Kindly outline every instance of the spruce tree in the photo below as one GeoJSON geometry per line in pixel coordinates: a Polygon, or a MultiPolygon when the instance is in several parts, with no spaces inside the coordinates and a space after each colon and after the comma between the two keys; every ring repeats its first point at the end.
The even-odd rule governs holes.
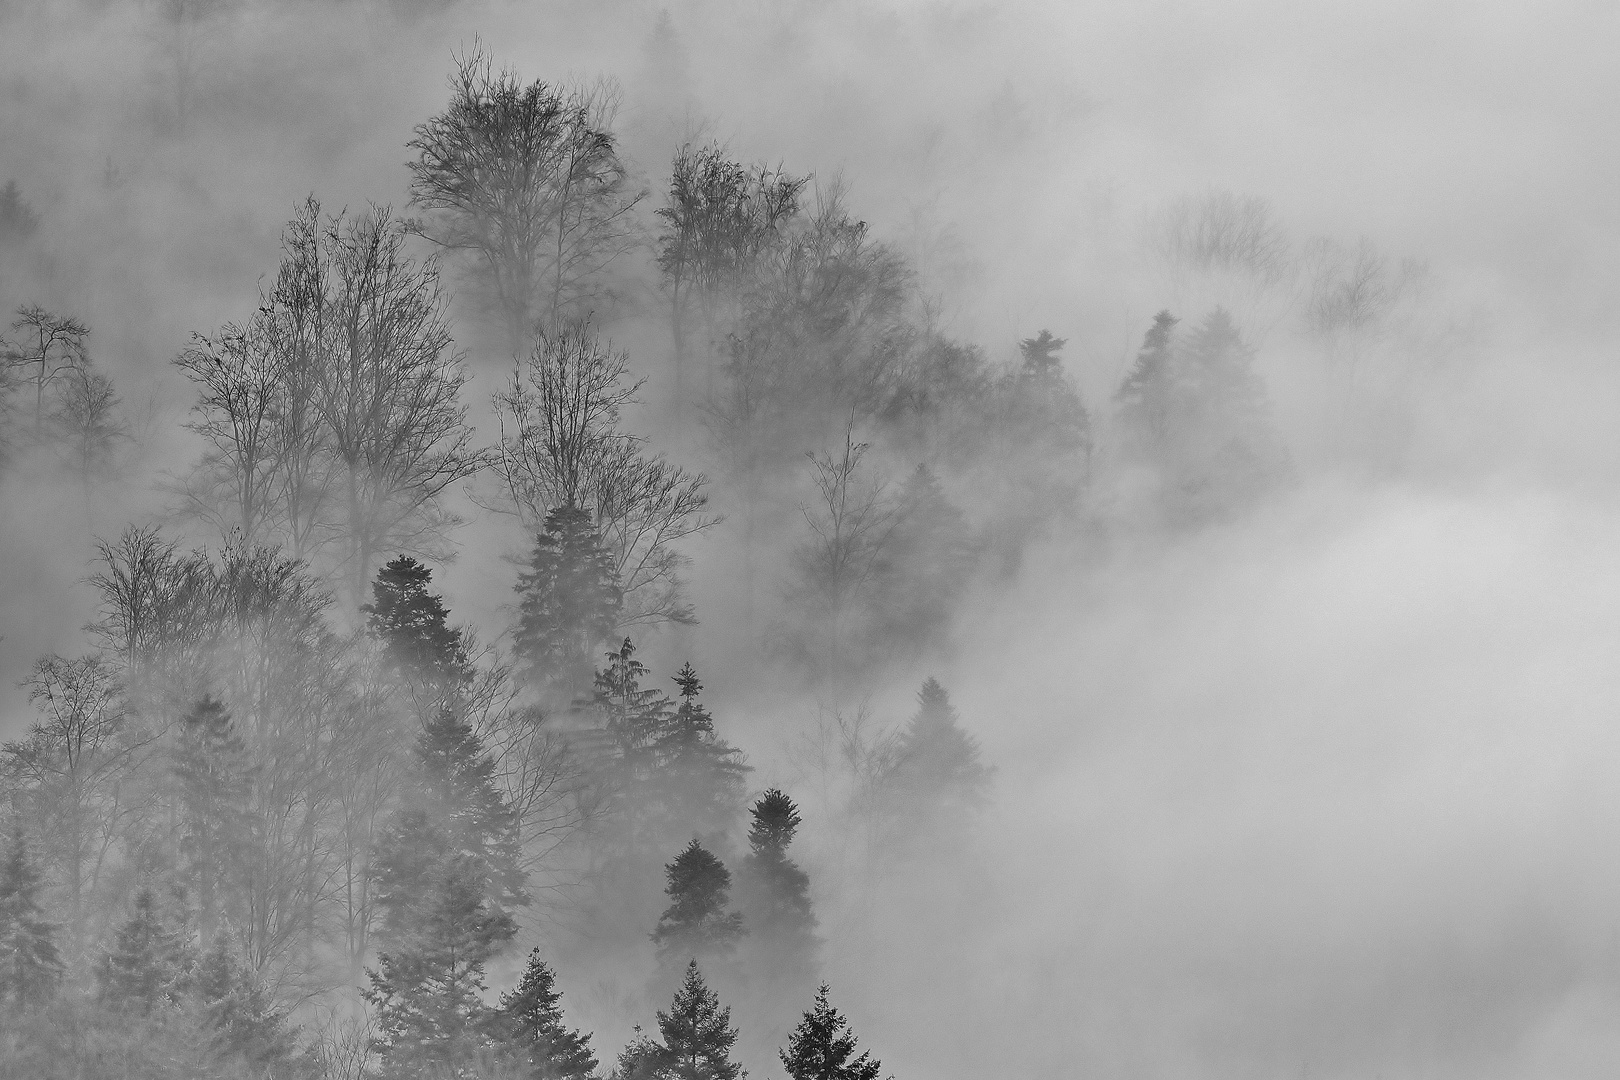
{"type": "Polygon", "coordinates": [[[890,640],[908,641],[919,647],[938,642],[948,631],[952,615],[980,553],[980,546],[971,535],[963,512],[951,503],[932,468],[920,463],[899,491],[893,525],[884,544],[886,573],[879,579],[882,632],[890,640]]]}
{"type": "Polygon", "coordinates": [[[730,899],[731,875],[722,862],[695,839],[666,866],[667,884],[665,891],[671,901],[652,935],[661,961],[729,955],[746,933],[741,913],[724,911],[730,899]]]}
{"type": "Polygon", "coordinates": [[[751,811],[752,821],[749,834],[750,853],[744,859],[740,875],[740,899],[750,930],[751,947],[763,954],[763,967],[778,979],[807,974],[814,966],[814,954],[819,942],[815,934],[816,921],[809,896],[809,877],[786,853],[802,820],[792,799],[778,789],[770,789],[756,801],[751,811]]]}
{"type": "Polygon", "coordinates": [[[179,848],[182,875],[197,903],[199,927],[204,937],[211,937],[220,914],[234,914],[233,903],[245,881],[255,845],[250,807],[252,770],[244,742],[237,733],[230,714],[219,700],[206,696],[181,718],[173,767],[178,786],[181,821],[179,848]]]}
{"type": "Polygon", "coordinates": [[[742,804],[747,766],[742,759],[742,752],[716,736],[712,717],[698,698],[703,686],[689,663],[673,678],[679,688],[679,704],[652,742],[654,799],[660,808],[667,834],[695,833],[705,835],[724,830],[735,818],[742,804]]]}
{"type": "Polygon", "coordinates": [[[790,1080],[877,1080],[882,1067],[867,1051],[852,1057],[858,1041],[846,1020],[829,1002],[829,987],[824,983],[819,989],[814,1003],[790,1037],[788,1046],[778,1052],[790,1080]]]}
{"type": "Polygon", "coordinates": [[[945,831],[960,825],[965,814],[983,804],[993,770],[981,762],[977,741],[962,728],[945,689],[932,676],[925,681],[918,695],[919,709],[898,738],[889,779],[901,813],[916,830],[945,831]]]}
{"type": "Polygon", "coordinates": [[[518,623],[514,635],[514,651],[530,683],[566,696],[582,686],[590,671],[594,650],[614,632],[623,602],[623,592],[611,554],[605,549],[589,510],[569,504],[553,509],[546,518],[527,571],[520,575],[516,589],[521,595],[518,623]]]}
{"type": "Polygon", "coordinates": [[[13,830],[0,871],[0,1005],[10,1002],[20,1007],[39,1006],[53,997],[64,968],[55,943],[55,925],[44,918],[38,899],[41,878],[29,855],[26,842],[20,828],[13,830]]]}
{"type": "Polygon", "coordinates": [[[740,1064],[732,1061],[729,1056],[738,1036],[737,1030],[730,1027],[730,1008],[720,1006],[717,994],[707,988],[695,959],[688,964],[683,984],[675,994],[669,1011],[656,1013],[662,1042],[643,1037],[631,1045],[620,1059],[620,1075],[627,1080],[738,1080],[746,1075],[740,1064]]]}
{"type": "Polygon", "coordinates": [[[99,1000],[115,1010],[146,1016],[159,1007],[179,1005],[186,991],[193,973],[194,963],[186,935],[167,923],[151,888],[143,888],[136,895],[132,916],[118,929],[113,947],[105,956],[97,971],[99,1000]]]}
{"type": "Polygon", "coordinates": [[[1019,344],[1023,372],[1026,376],[1038,379],[1051,379],[1061,376],[1062,366],[1058,353],[1066,343],[1066,339],[1057,338],[1043,328],[1036,337],[1021,340],[1019,344]]]}
{"type": "Polygon", "coordinates": [[[282,1010],[277,1007],[259,979],[240,964],[225,934],[218,934],[198,964],[193,989],[201,1005],[217,1056],[241,1063],[255,1076],[278,1076],[297,1058],[297,1042],[282,1010]]]}
{"type": "Polygon", "coordinates": [[[372,585],[374,601],[360,609],[367,617],[367,630],[382,643],[393,668],[415,690],[425,689],[442,700],[450,696],[472,676],[463,630],[448,625],[448,612],[440,596],[428,592],[432,571],[411,557],[401,555],[380,568],[372,585]]]}
{"type": "Polygon", "coordinates": [[[1172,419],[1176,406],[1176,363],[1173,345],[1173,332],[1178,320],[1167,310],[1161,310],[1155,317],[1153,325],[1147,332],[1135,361],[1115,395],[1126,452],[1131,457],[1151,462],[1162,462],[1169,451],[1172,419]]]}
{"type": "Polygon", "coordinates": [[[595,1075],[598,1062],[590,1047],[590,1036],[564,1027],[560,1005],[561,993],[554,988],[554,974],[535,949],[531,953],[519,984],[501,998],[498,1010],[502,1041],[508,1054],[516,1059],[522,1077],[526,1080],[587,1080],[595,1075]]]}

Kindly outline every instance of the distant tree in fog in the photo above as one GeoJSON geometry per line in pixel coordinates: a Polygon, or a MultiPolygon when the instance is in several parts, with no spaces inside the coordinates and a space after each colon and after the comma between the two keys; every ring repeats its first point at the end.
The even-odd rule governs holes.
{"type": "Polygon", "coordinates": [[[964,824],[966,815],[984,804],[993,770],[982,762],[977,741],[963,729],[945,688],[932,676],[924,682],[918,696],[918,710],[896,739],[888,772],[883,781],[903,829],[909,833],[948,833],[964,824]]]}
{"type": "Polygon", "coordinates": [[[1173,345],[1174,329],[1179,320],[1167,310],[1161,310],[1155,317],[1133,364],[1114,396],[1119,412],[1122,449],[1128,460],[1158,461],[1163,459],[1170,445],[1172,416],[1175,406],[1177,373],[1173,345]]]}
{"type": "Polygon", "coordinates": [[[882,1065],[867,1052],[855,1055],[857,1040],[846,1019],[829,1001],[830,988],[825,983],[818,989],[815,1001],[792,1034],[787,1046],[778,1052],[790,1080],[878,1080],[882,1065]]]}
{"type": "Polygon", "coordinates": [[[65,970],[55,939],[56,925],[45,918],[39,899],[41,875],[31,856],[21,826],[13,826],[0,869],[0,1011],[10,1004],[20,1009],[46,1004],[54,995],[65,970]]]}
{"type": "Polygon", "coordinates": [[[591,1036],[565,1027],[560,1006],[561,993],[555,989],[555,974],[534,949],[531,953],[517,985],[501,997],[498,1010],[501,1039],[509,1054],[515,1058],[520,1080],[593,1080],[598,1062],[590,1046],[591,1036]]]}
{"type": "Polygon", "coordinates": [[[935,472],[925,464],[918,466],[899,489],[893,501],[894,524],[885,542],[884,571],[874,592],[875,621],[896,651],[919,649],[942,643],[982,552],[983,544],[972,532],[962,511],[949,500],[935,472]]]}
{"type": "Polygon", "coordinates": [[[38,229],[39,218],[30,205],[23,199],[19,185],[15,179],[8,179],[4,187],[0,189],[0,248],[25,241],[31,238],[38,229]]]}
{"type": "Polygon", "coordinates": [[[165,911],[152,888],[143,888],[135,894],[131,916],[118,928],[113,942],[96,970],[99,1003],[117,1012],[145,1017],[165,1006],[179,1006],[190,989],[196,958],[185,928],[165,911]]]}
{"type": "Polygon", "coordinates": [[[93,480],[113,472],[113,456],[118,445],[130,439],[128,429],[118,412],[120,401],[110,378],[95,369],[87,356],[83,361],[65,371],[57,393],[57,406],[51,419],[54,432],[61,443],[67,459],[87,494],[93,480]]]}
{"type": "Polygon", "coordinates": [[[661,963],[678,963],[681,959],[723,957],[733,952],[746,933],[741,912],[725,910],[730,901],[731,875],[721,861],[695,838],[666,866],[667,884],[665,891],[671,900],[652,935],[661,963]]]}
{"type": "Polygon", "coordinates": [[[799,196],[808,180],[761,164],[746,166],[729,158],[721,145],[713,143],[703,147],[681,146],[674,157],[666,204],[655,212],[664,224],[658,242],[658,262],[670,290],[674,362],[674,390],[677,407],[684,401],[684,372],[689,352],[686,316],[695,308],[701,324],[705,398],[713,395],[713,352],[724,303],[737,301],[761,253],[781,238],[784,227],[799,213],[799,196]]]}
{"type": "Polygon", "coordinates": [[[716,736],[712,717],[699,699],[703,686],[689,663],[673,678],[679,689],[678,706],[669,714],[649,746],[654,760],[652,781],[647,794],[667,824],[669,831],[705,835],[722,832],[734,821],[742,804],[745,780],[749,769],[740,750],[716,736]]]}
{"type": "Polygon", "coordinates": [[[774,788],[765,792],[753,805],[748,840],[750,849],[739,870],[739,902],[750,929],[750,951],[761,958],[761,966],[773,984],[790,984],[809,975],[815,968],[815,954],[820,942],[814,931],[817,925],[809,894],[809,876],[787,855],[801,821],[797,806],[787,794],[774,788]]]}
{"type": "Polygon", "coordinates": [[[660,455],[642,454],[639,441],[620,428],[620,410],[633,402],[642,381],[630,381],[627,355],[602,342],[588,322],[582,321],[542,335],[524,367],[496,399],[503,429],[495,465],[513,505],[525,524],[537,529],[557,509],[573,506],[590,512],[624,599],[617,612],[617,626],[695,621],[678,570],[684,560],[674,545],[717,522],[706,511],[705,477],[689,474],[660,455]]]}
{"type": "Polygon", "coordinates": [[[623,599],[611,553],[604,548],[588,511],[567,503],[551,511],[539,536],[527,571],[520,574],[516,589],[521,597],[518,622],[514,632],[513,651],[530,684],[566,698],[584,689],[599,647],[615,632],[623,599]]]}
{"type": "Polygon", "coordinates": [[[7,366],[31,389],[33,437],[36,442],[44,441],[47,416],[46,392],[85,362],[89,327],[70,316],[58,316],[37,305],[27,305],[17,310],[17,316],[10,326],[11,335],[3,350],[7,366]]]}
{"type": "Polygon", "coordinates": [[[620,1054],[613,1080],[740,1080],[747,1073],[729,1057],[739,1033],[730,1026],[730,1008],[721,1006],[717,995],[708,988],[694,958],[687,966],[684,982],[675,994],[668,1012],[659,1011],[656,1015],[661,1041],[644,1035],[637,1038],[620,1054]]]}
{"type": "Polygon", "coordinates": [[[525,352],[537,322],[553,328],[563,316],[585,314],[604,270],[637,242],[634,209],[644,195],[632,189],[612,129],[620,94],[610,80],[569,88],[522,82],[513,69],[494,70],[492,57],[478,44],[458,61],[450,80],[451,99],[446,111],[419,126],[409,145],[419,156],[411,163],[413,204],[429,212],[422,232],[444,248],[474,256],[475,279],[504,320],[513,353],[525,352]]]}
{"type": "Polygon", "coordinates": [[[372,584],[373,602],[360,608],[367,618],[367,631],[381,642],[390,665],[412,696],[427,708],[451,707],[457,695],[473,677],[462,630],[448,625],[448,612],[439,596],[428,592],[433,572],[410,556],[400,555],[380,568],[372,584]]]}
{"type": "Polygon", "coordinates": [[[253,769],[246,747],[224,705],[216,699],[204,697],[181,718],[172,763],[178,790],[180,840],[178,875],[197,905],[198,932],[204,941],[212,938],[221,920],[241,925],[245,918],[258,842],[251,813],[253,769]]]}

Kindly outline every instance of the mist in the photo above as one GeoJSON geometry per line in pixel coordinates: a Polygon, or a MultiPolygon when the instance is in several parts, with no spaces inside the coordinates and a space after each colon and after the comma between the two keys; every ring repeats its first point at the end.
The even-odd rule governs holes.
{"type": "MultiPolygon", "coordinates": [[[[398,553],[418,555],[481,677],[509,665],[511,717],[544,715],[545,751],[516,749],[513,721],[470,722],[492,749],[529,754],[581,786],[524,848],[531,900],[486,968],[488,1003],[515,986],[532,947],[554,967],[566,1023],[591,1034],[603,1077],[679,981],[651,943],[674,846],[588,886],[616,826],[588,824],[590,675],[627,636],[659,691],[690,662],[721,746],[747,762],[746,802],[779,787],[804,817],[792,849],[817,917],[815,964],[785,982],[749,949],[703,966],[742,1033],[737,1058],[755,1078],[786,1075],[775,1054],[821,980],[885,1076],[1566,1077],[1611,1076],[1620,1057],[1620,809],[1620,675],[1620,535],[1616,286],[1615,4],[1570,2],[1530,14],[1424,2],[1305,12],[1293,5],[571,0],[0,0],[0,186],[12,180],[32,225],[0,214],[0,312],[36,304],[86,324],[85,350],[117,390],[119,429],[94,468],[73,469],[70,443],[38,439],[29,384],[8,391],[0,482],[0,738],[20,747],[40,715],[27,686],[41,656],[122,655],[88,627],[107,616],[96,548],[137,526],[227,566],[233,534],[186,510],[185,486],[204,459],[195,385],[174,359],[267,303],[285,256],[284,231],[311,194],[335,223],[385,207],[412,220],[400,251],[437,268],[471,444],[498,462],[518,416],[498,400],[565,323],[589,313],[602,351],[623,350],[629,386],[612,439],[704,479],[708,523],[671,544],[691,621],[656,612],[598,635],[574,684],[526,653],[520,578],[570,490],[472,467],[437,497],[463,523],[427,538],[400,525],[359,561],[312,542],[300,565],[333,599],[320,616],[371,687],[389,680],[365,641],[373,576],[398,553]],[[431,242],[438,219],[412,195],[419,126],[445,112],[455,65],[480,49],[526,84],[613,80],[626,239],[567,303],[505,322],[471,256],[431,242]],[[819,339],[756,298],[792,277],[789,257],[691,309],[683,377],[679,287],[660,260],[675,154],[713,144],[731,161],[804,181],[790,239],[831,206],[896,268],[894,311],[819,339]],[[1218,308],[1240,332],[1248,399],[1153,448],[1126,389],[1160,310],[1178,318],[1165,356],[1193,357],[1218,308]],[[903,762],[927,678],[943,684],[989,782],[933,825],[903,762]],[[900,357],[864,390],[781,376],[756,431],[727,412],[753,340],[770,357],[900,357]],[[843,512],[874,515],[854,586],[817,563],[837,475],[843,512]],[[900,548],[909,479],[921,463],[961,521],[900,548]],[[977,368],[947,404],[906,412],[877,398],[954,379],[940,355],[977,368]],[[1209,472],[1231,439],[1244,440],[1242,467],[1209,472]],[[1061,339],[1038,384],[1040,332],[1061,339]]],[[[368,1014],[358,989],[381,956],[349,935],[254,969],[305,1041],[368,1014]]],[[[88,900],[57,993],[89,1001],[136,886],[161,889],[172,866],[123,840],[105,902],[88,900]]],[[[128,662],[130,712],[171,733],[201,682],[138,683],[128,662]]],[[[748,830],[740,797],[731,820],[659,826],[702,838],[744,886],[748,830]]],[[[51,844],[13,770],[1,820],[51,867],[51,844]]],[[[378,755],[407,770],[420,706],[398,705],[378,755]]],[[[40,891],[63,919],[64,878],[49,870],[40,891]]],[[[379,1050],[371,1075],[416,1075],[379,1050]]],[[[388,813],[416,805],[401,770],[388,813]]]]}

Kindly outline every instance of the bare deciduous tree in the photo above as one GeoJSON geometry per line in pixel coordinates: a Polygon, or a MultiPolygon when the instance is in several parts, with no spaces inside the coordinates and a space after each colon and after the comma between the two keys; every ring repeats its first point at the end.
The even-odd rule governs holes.
{"type": "Polygon", "coordinates": [[[3,350],[7,366],[22,373],[22,378],[33,390],[33,424],[35,441],[43,441],[46,421],[45,393],[74,367],[83,363],[86,357],[85,340],[89,333],[88,326],[71,317],[55,315],[38,305],[26,305],[18,310],[16,319],[11,324],[13,339],[3,350]]]}

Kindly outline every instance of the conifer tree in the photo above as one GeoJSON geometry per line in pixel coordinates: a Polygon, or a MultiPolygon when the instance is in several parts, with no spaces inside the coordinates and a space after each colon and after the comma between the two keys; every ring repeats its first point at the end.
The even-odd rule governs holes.
{"type": "Polygon", "coordinates": [[[1042,329],[1037,337],[1021,340],[1019,344],[1024,373],[1028,376],[1040,379],[1058,378],[1061,374],[1062,368],[1058,353],[1066,343],[1066,339],[1056,338],[1047,329],[1042,329]]]}
{"type": "Polygon", "coordinates": [[[181,814],[180,850],[182,874],[198,905],[199,931],[211,938],[219,915],[230,912],[246,877],[253,849],[250,803],[251,767],[243,740],[238,736],[231,716],[219,699],[205,696],[181,720],[174,762],[181,814]]]}
{"type": "Polygon", "coordinates": [[[1178,320],[1167,310],[1161,310],[1156,316],[1133,365],[1115,394],[1126,451],[1130,456],[1147,461],[1160,461],[1168,451],[1176,396],[1176,376],[1173,334],[1178,320]]]}
{"type": "Polygon", "coordinates": [[[829,1002],[829,987],[825,983],[819,988],[814,1004],[791,1035],[788,1046],[778,1052],[790,1080],[877,1080],[882,1066],[866,1052],[853,1056],[858,1041],[847,1021],[829,1002]]]}
{"type": "Polygon", "coordinates": [[[705,835],[723,830],[734,820],[743,800],[744,778],[749,769],[742,759],[742,752],[716,736],[712,717],[698,698],[703,686],[689,663],[673,678],[679,688],[679,704],[653,741],[655,799],[670,830],[705,835]]]}
{"type": "Polygon", "coordinates": [[[257,977],[241,965],[226,936],[220,933],[197,966],[194,989],[208,1027],[212,1030],[214,1049],[221,1058],[241,1062],[255,1076],[278,1076],[297,1058],[296,1040],[283,1011],[278,1008],[257,977]]]}
{"type": "Polygon", "coordinates": [[[433,572],[413,558],[401,555],[380,568],[372,585],[374,601],[360,609],[367,617],[367,630],[382,642],[392,665],[408,683],[436,691],[442,700],[470,678],[470,666],[462,629],[448,626],[448,612],[440,596],[427,592],[433,572]]]}
{"type": "Polygon", "coordinates": [[[560,1005],[561,993],[554,988],[555,975],[535,949],[531,953],[518,985],[502,997],[499,1007],[502,1040],[508,1053],[517,1059],[523,1080],[587,1080],[594,1077],[598,1062],[590,1047],[590,1036],[564,1027],[560,1005]]]}
{"type": "Polygon", "coordinates": [[[980,546],[970,534],[963,512],[950,502],[934,470],[921,463],[903,485],[897,500],[893,526],[884,546],[887,573],[881,578],[882,632],[890,640],[908,640],[921,644],[937,642],[947,630],[957,601],[980,554],[980,546]]]}
{"type": "Polygon", "coordinates": [[[150,1015],[156,1007],[179,1005],[192,977],[194,963],[186,936],[166,922],[151,888],[143,888],[136,895],[133,915],[118,930],[113,947],[105,956],[97,972],[99,996],[102,1003],[114,1009],[144,1016],[150,1015]]]}
{"type": "Polygon", "coordinates": [[[764,968],[780,978],[804,974],[814,966],[814,953],[819,942],[814,932],[816,924],[809,895],[809,877],[786,853],[802,820],[791,797],[778,789],[770,789],[757,800],[751,810],[752,820],[749,836],[750,852],[744,860],[740,876],[741,899],[753,946],[764,953],[764,968]]]}
{"type": "Polygon", "coordinates": [[[918,695],[919,708],[897,741],[891,779],[900,801],[900,811],[919,827],[938,828],[958,824],[963,814],[982,805],[993,769],[981,763],[977,741],[961,727],[946,690],[932,676],[925,681],[918,695]]]}
{"type": "Polygon", "coordinates": [[[730,897],[731,875],[722,862],[695,839],[666,866],[667,884],[665,891],[671,901],[652,935],[661,961],[729,955],[746,933],[741,912],[725,912],[730,897]]]}
{"type": "Polygon", "coordinates": [[[739,1033],[730,1026],[730,1008],[721,1006],[717,995],[706,986],[695,959],[688,963],[684,982],[674,996],[669,1012],[656,1013],[662,1042],[641,1035],[620,1056],[616,1080],[741,1080],[747,1073],[729,1057],[739,1033]]]}
{"type": "Polygon", "coordinates": [[[520,575],[516,589],[521,595],[519,621],[515,633],[514,650],[531,683],[567,694],[581,687],[590,669],[594,650],[614,632],[624,598],[612,555],[605,549],[590,512],[571,502],[551,510],[537,539],[529,570],[520,575]]]}
{"type": "Polygon", "coordinates": [[[22,1008],[48,1002],[54,994],[64,968],[55,943],[55,925],[45,919],[38,900],[41,878],[29,855],[21,828],[15,828],[0,869],[0,1006],[10,1002],[22,1008]]]}

